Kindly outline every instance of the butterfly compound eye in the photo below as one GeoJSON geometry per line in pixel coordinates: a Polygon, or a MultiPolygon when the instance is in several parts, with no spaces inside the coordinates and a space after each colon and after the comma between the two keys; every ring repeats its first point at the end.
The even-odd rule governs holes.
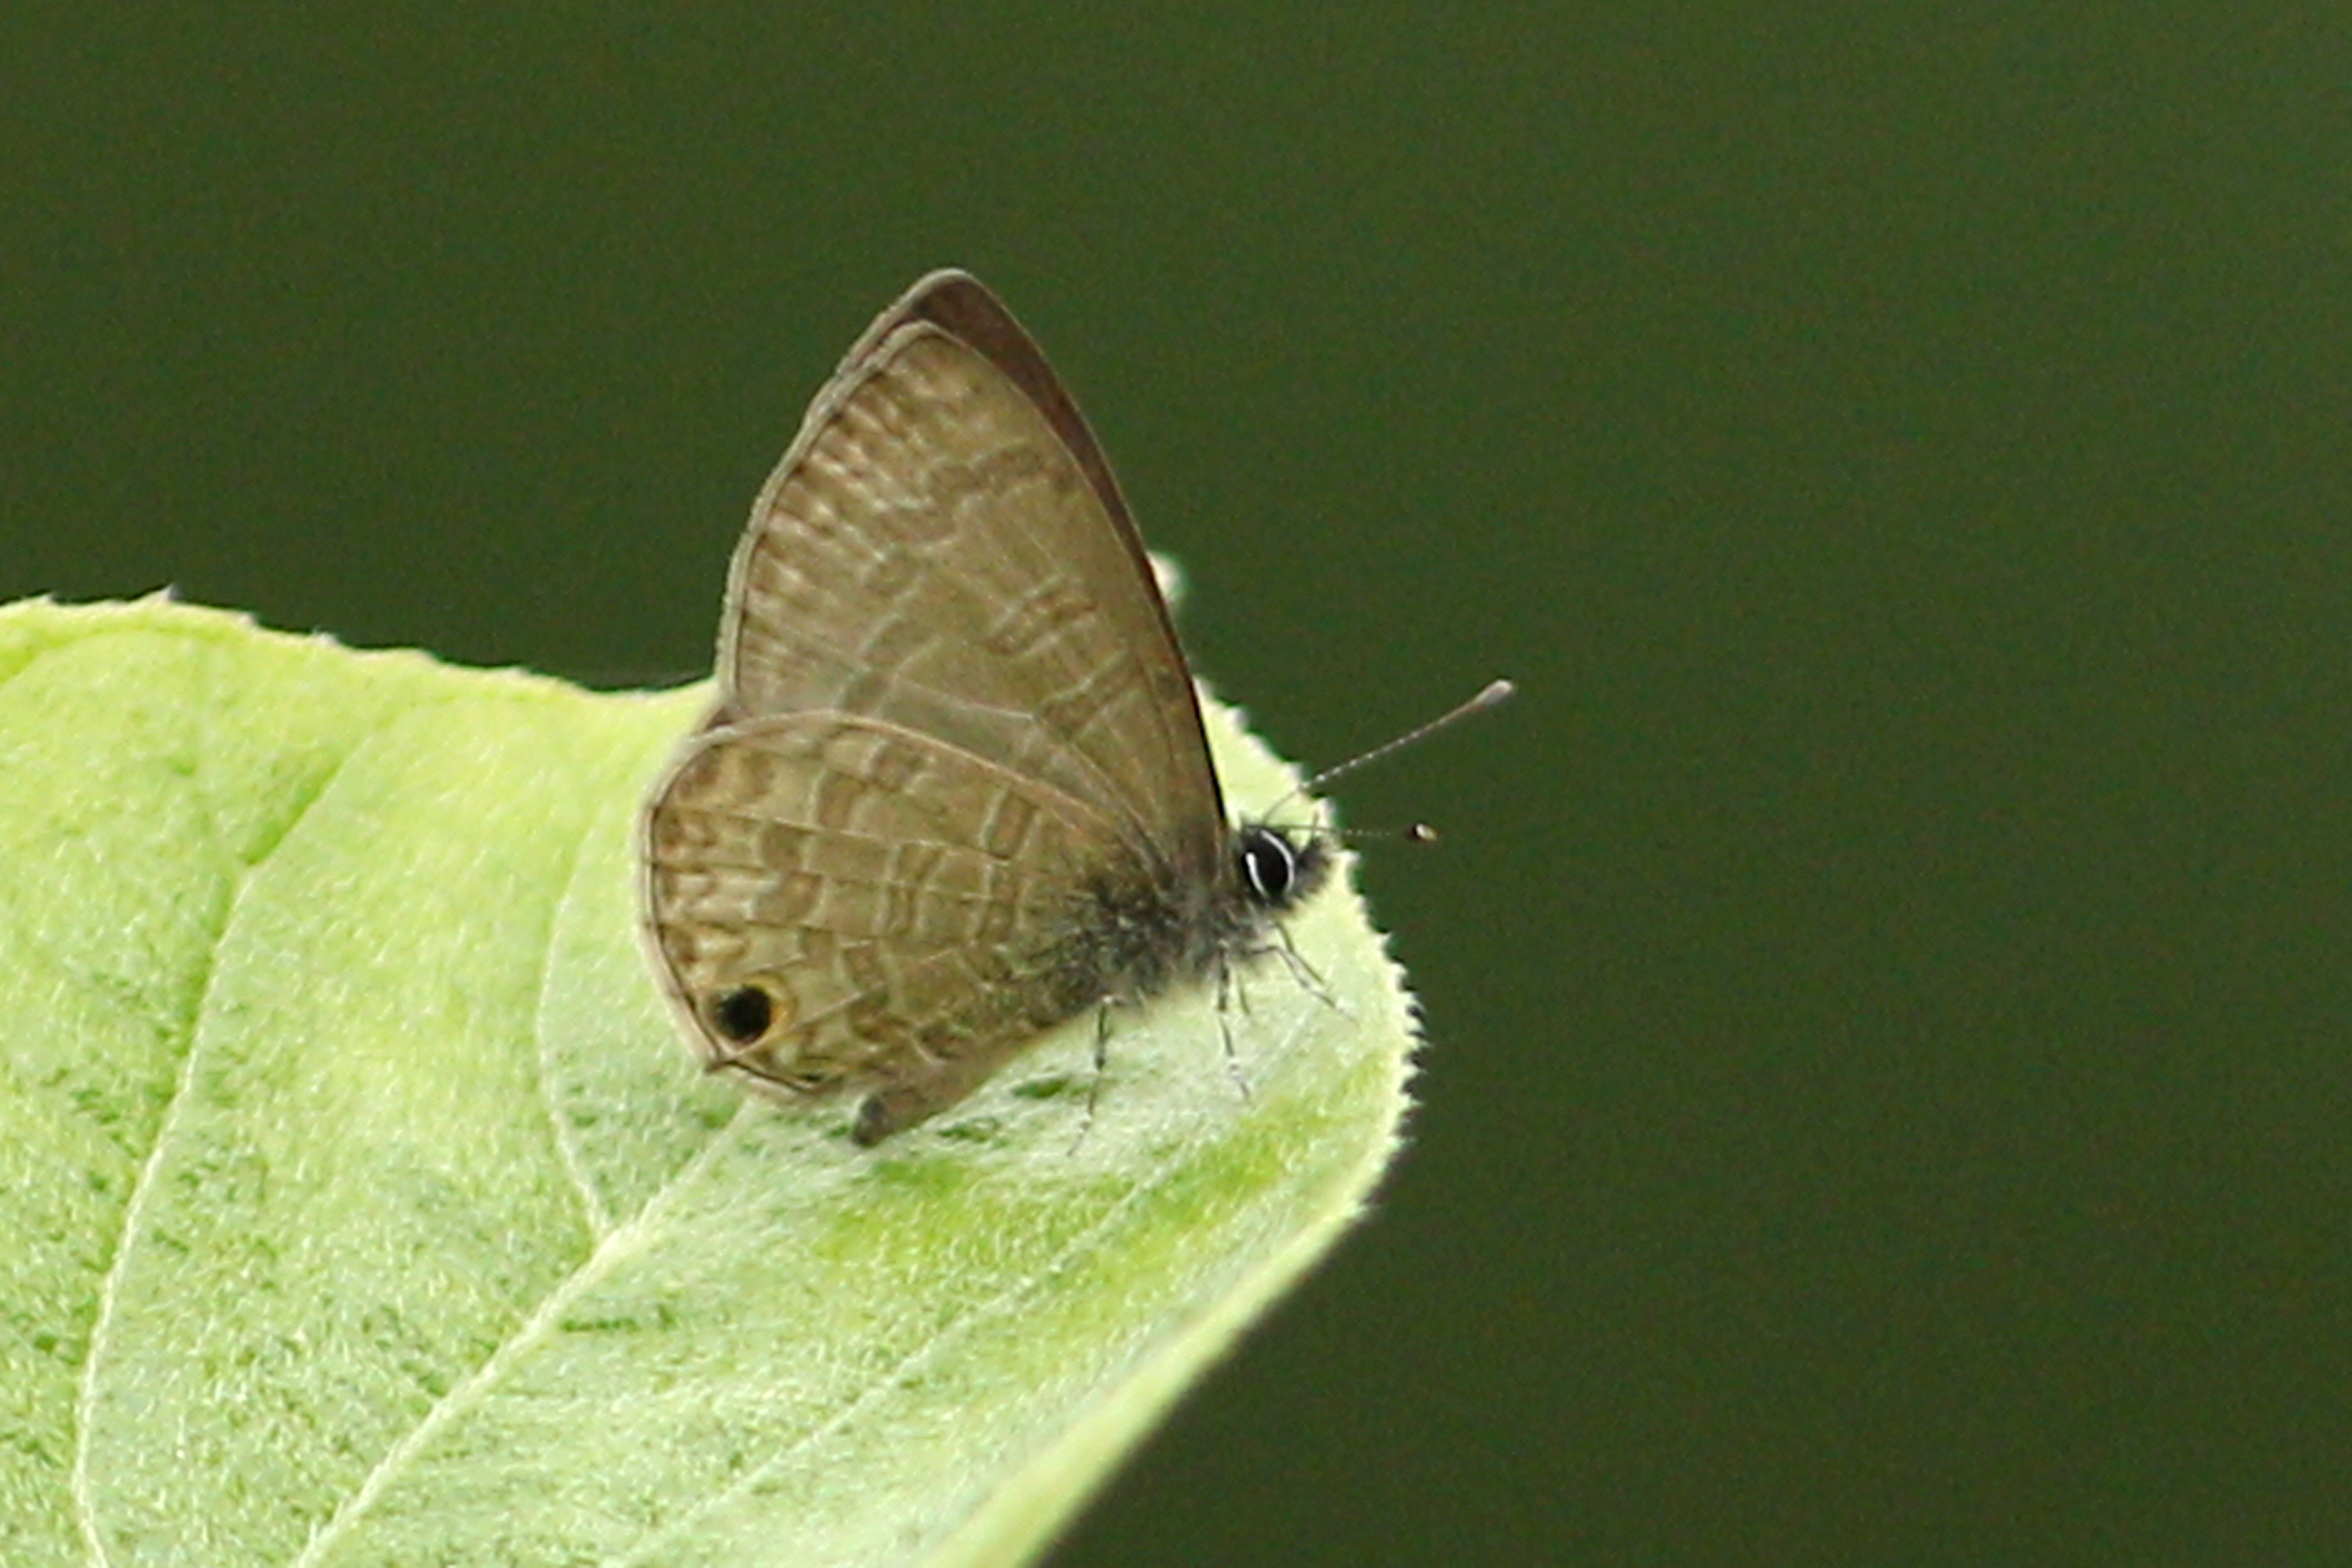
{"type": "Polygon", "coordinates": [[[1259,825],[1244,827],[1237,837],[1236,852],[1244,879],[1255,902],[1272,908],[1281,908],[1292,896],[1297,864],[1297,851],[1279,833],[1259,825]]]}

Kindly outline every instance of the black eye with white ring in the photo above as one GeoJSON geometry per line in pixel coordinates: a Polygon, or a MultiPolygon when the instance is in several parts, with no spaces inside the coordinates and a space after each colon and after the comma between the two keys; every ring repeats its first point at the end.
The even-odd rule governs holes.
{"type": "Polygon", "coordinates": [[[1297,866],[1297,851],[1281,834],[1263,826],[1252,825],[1243,827],[1236,836],[1235,852],[1242,876],[1253,901],[1266,907],[1279,909],[1292,897],[1297,866]]]}

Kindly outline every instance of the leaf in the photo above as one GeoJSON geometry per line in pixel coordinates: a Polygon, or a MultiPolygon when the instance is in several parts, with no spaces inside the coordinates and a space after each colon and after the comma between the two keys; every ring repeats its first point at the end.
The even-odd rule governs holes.
{"type": "MultiPolygon", "coordinates": [[[[1190,995],[1117,1016],[1095,1107],[1091,1019],[1059,1030],[950,1114],[869,1152],[848,1143],[846,1103],[779,1107],[701,1075],[675,1035],[638,946],[629,843],[639,800],[706,694],[614,695],[261,631],[241,618],[154,599],[131,605],[0,608],[0,1559],[12,1563],[1013,1563],[1033,1555],[1164,1408],[1355,1214],[1395,1143],[1410,1034],[1406,999],[1351,890],[1327,891],[1291,927],[1330,1003],[1270,964],[1249,984],[1228,1068],[1212,1001],[1190,995]]],[[[1290,780],[1219,710],[1211,724],[1231,795],[1271,804],[1290,780]]]]}

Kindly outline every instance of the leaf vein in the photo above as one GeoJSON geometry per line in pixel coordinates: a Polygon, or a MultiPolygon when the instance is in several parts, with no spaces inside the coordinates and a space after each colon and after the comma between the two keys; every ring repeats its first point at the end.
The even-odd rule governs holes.
{"type": "Polygon", "coordinates": [[[335,1513],[314,1532],[290,1568],[313,1568],[387,1489],[415,1456],[492,1389],[509,1366],[544,1340],[560,1322],[566,1308],[633,1254],[642,1237],[655,1233],[670,1200],[698,1181],[760,1106],[748,1100],[737,1114],[630,1219],[601,1238],[587,1258],[558,1283],[480,1366],[430,1406],[409,1431],[393,1444],[335,1513]]]}
{"type": "MultiPolygon", "coordinates": [[[[204,1023],[222,967],[219,959],[250,890],[271,854],[290,837],[296,825],[318,804],[351,761],[374,737],[373,731],[347,749],[308,794],[296,799],[286,826],[263,853],[243,863],[217,931],[207,948],[209,962],[188,1017],[180,1070],[127,1202],[105,1275],[100,1281],[76,1401],[74,1457],[69,1483],[75,1517],[92,1563],[101,1568],[110,1561],[98,1514],[90,1453],[102,1364],[111,1338],[124,1278],[177,1122],[188,1102],[196,1070],[204,1023]]],[[[205,801],[208,821],[217,834],[218,825],[210,800],[205,801]]]]}

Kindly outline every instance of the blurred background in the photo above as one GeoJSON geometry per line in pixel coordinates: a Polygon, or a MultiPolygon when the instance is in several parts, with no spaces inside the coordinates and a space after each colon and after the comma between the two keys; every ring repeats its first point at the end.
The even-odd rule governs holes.
{"type": "Polygon", "coordinates": [[[1072,7],[856,5],[600,7],[237,20],[211,6],[11,7],[0,22],[0,595],[129,596],[161,585],[289,627],[623,686],[706,673],[726,560],[751,498],[835,357],[900,287],[935,264],[978,269],[1037,333],[1097,426],[1149,538],[1190,571],[1185,633],[1199,667],[1290,756],[1328,764],[1509,673],[1518,704],[1347,784],[1351,821],[1439,824],[1442,847],[1374,852],[1365,879],[1427,1008],[1424,1104],[1376,1215],[1137,1458],[1056,1552],[1055,1564],[2331,1563],[2352,1556],[2352,11],[2034,5],[1938,18],[1906,6],[1072,7]]]}

